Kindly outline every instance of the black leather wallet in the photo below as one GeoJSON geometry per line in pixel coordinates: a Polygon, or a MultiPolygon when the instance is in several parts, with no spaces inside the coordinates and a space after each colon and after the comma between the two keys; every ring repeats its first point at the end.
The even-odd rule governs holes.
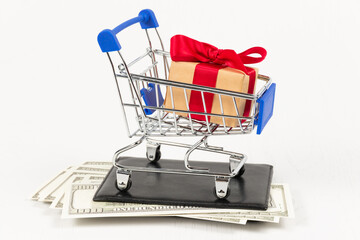
{"type": "MultiPolygon", "coordinates": [[[[245,171],[242,176],[231,178],[230,185],[230,193],[226,199],[218,199],[215,194],[215,181],[214,177],[209,177],[188,175],[159,173],[139,172],[132,172],[131,178],[132,182],[131,188],[125,192],[119,191],[116,186],[116,167],[111,169],[97,191],[93,199],[94,201],[117,202],[170,205],[182,205],[215,208],[227,208],[238,209],[236,208],[263,210],[267,210],[273,170],[272,165],[258,164],[245,164],[245,171]]],[[[184,169],[184,162],[177,160],[161,160],[156,163],[152,163],[144,158],[122,157],[121,164],[128,166],[159,168],[184,169]]],[[[198,162],[192,161],[191,164],[195,166],[210,168],[212,172],[228,172],[229,167],[228,163],[211,162],[198,162]]]]}

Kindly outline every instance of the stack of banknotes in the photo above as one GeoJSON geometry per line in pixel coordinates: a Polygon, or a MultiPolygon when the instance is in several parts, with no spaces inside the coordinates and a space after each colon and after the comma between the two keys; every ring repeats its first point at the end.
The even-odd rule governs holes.
{"type": "Polygon", "coordinates": [[[81,165],[65,169],[35,192],[31,198],[32,200],[50,203],[50,209],[61,209],[63,218],[86,218],[109,217],[160,217],[172,216],[222,222],[238,224],[246,224],[247,221],[258,221],[275,223],[279,223],[280,218],[289,218],[293,217],[293,209],[291,197],[288,185],[284,184],[272,184],[270,192],[269,206],[266,211],[255,210],[237,209],[201,208],[202,207],[182,206],[156,205],[112,202],[95,202],[91,200],[101,183],[112,166],[112,162],[86,162],[81,165]]]}

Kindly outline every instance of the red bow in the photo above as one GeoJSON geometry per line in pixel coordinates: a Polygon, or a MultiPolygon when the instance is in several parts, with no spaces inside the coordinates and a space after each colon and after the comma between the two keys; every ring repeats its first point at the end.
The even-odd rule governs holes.
{"type": "Polygon", "coordinates": [[[225,65],[232,68],[239,69],[249,75],[248,69],[243,65],[246,64],[258,63],[264,60],[267,54],[266,50],[261,47],[254,47],[247,50],[241,53],[237,54],[234,50],[226,49],[219,49],[209,44],[192,39],[183,35],[176,35],[171,38],[170,54],[173,61],[181,61],[198,62],[213,63],[221,65],[225,65]],[[254,57],[248,56],[251,54],[259,54],[261,57],[254,57]]]}
{"type": "MultiPolygon", "coordinates": [[[[193,84],[211,87],[216,87],[217,74],[219,69],[227,66],[232,68],[239,69],[249,76],[248,94],[253,94],[255,86],[256,72],[253,68],[246,67],[244,64],[248,64],[261,62],[265,58],[267,53],[265,49],[261,47],[254,47],[238,54],[234,50],[224,49],[226,50],[219,49],[209,44],[197,41],[188,37],[181,35],[176,35],[171,38],[170,54],[173,61],[201,62],[203,63],[197,64],[194,74],[193,84]],[[217,64],[211,68],[214,70],[210,72],[208,66],[206,71],[203,66],[209,63],[217,64]],[[251,57],[250,54],[259,54],[261,57],[251,57]]],[[[201,103],[202,99],[199,91],[195,91],[191,93],[189,106],[190,111],[201,112],[205,112],[201,103]]],[[[206,105],[206,111],[211,113],[214,94],[206,93],[205,92],[204,97],[206,105]]],[[[243,116],[249,116],[251,109],[251,101],[247,99],[244,110],[243,116]]],[[[206,116],[193,114],[192,117],[195,119],[204,121],[206,116]]]]}

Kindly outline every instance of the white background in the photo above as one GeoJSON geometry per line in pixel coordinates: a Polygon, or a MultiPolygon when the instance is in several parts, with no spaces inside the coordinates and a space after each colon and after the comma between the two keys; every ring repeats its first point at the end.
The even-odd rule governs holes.
{"type": "MultiPolygon", "coordinates": [[[[71,238],[104,239],[126,238],[131,239],[189,239],[193,238],[212,239],[302,239],[306,238],[337,239],[359,239],[360,160],[359,147],[359,81],[360,1],[313,1],[133,1],[6,1],[2,0],[0,6],[0,160],[0,207],[0,239],[67,239],[71,238]],[[292,219],[283,219],[280,224],[249,223],[245,226],[176,218],[153,218],[62,220],[59,212],[48,209],[48,205],[27,200],[34,191],[62,169],[87,161],[110,161],[114,151],[134,140],[127,138],[121,116],[117,94],[108,60],[97,45],[96,36],[102,29],[113,28],[122,22],[137,15],[144,7],[154,10],[160,26],[159,30],[168,50],[170,37],[176,34],[183,34],[219,47],[234,49],[239,52],[256,45],[268,49],[268,58],[258,66],[262,73],[270,75],[277,84],[275,114],[261,136],[255,135],[212,138],[211,143],[225,146],[229,149],[246,153],[250,162],[274,164],[274,182],[290,183],[296,217],[292,219]]],[[[126,57],[131,57],[145,50],[145,35],[137,25],[118,35],[126,57]]],[[[175,150],[170,157],[182,157],[175,150]]]]}

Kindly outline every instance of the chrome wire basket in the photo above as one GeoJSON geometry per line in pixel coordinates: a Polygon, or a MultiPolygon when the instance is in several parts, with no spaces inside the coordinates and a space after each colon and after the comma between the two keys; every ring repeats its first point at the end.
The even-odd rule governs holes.
{"type": "Polygon", "coordinates": [[[245,154],[227,151],[221,147],[208,145],[208,137],[215,135],[248,134],[256,128],[259,135],[272,115],[275,86],[268,76],[258,74],[258,80],[263,83],[256,94],[250,94],[173,81],[168,79],[169,73],[169,60],[170,54],[164,50],[164,46],[157,29],[158,23],[152,10],[146,9],[140,12],[138,16],[123,23],[112,30],[103,30],[97,38],[102,51],[106,53],[111,64],[121,104],[125,125],[129,138],[140,137],[137,141],[115,152],[112,162],[117,169],[117,186],[120,191],[127,191],[131,186],[131,173],[136,171],[143,172],[156,172],[174,174],[186,174],[206,176],[215,178],[215,190],[217,198],[225,198],[228,193],[229,180],[236,176],[240,176],[244,171],[244,165],[247,159],[245,154]],[[160,160],[161,156],[160,145],[188,148],[184,157],[185,169],[172,169],[126,166],[121,163],[121,154],[141,144],[146,141],[146,156],[151,163],[160,160]],[[118,32],[138,22],[144,30],[149,45],[143,54],[128,63],[120,52],[121,47],[116,36],[118,32]],[[212,172],[208,169],[192,166],[189,161],[190,154],[196,150],[205,151],[229,155],[229,172],[222,173],[212,172]],[[198,112],[190,111],[187,95],[187,91],[197,91],[201,93],[204,112],[198,112]],[[221,114],[207,113],[204,97],[208,92],[219,98],[221,114]],[[187,110],[175,108],[173,93],[174,88],[184,90],[184,100],[187,110]],[[159,137],[179,137],[190,136],[201,138],[193,144],[187,144],[159,139],[159,137]],[[252,108],[249,116],[242,116],[239,112],[237,105],[240,99],[252,101],[252,108]],[[237,116],[224,114],[224,108],[223,103],[224,99],[232,100],[237,116]],[[148,29],[153,28],[161,49],[153,49],[152,43],[148,29]],[[172,107],[164,108],[162,92],[169,96],[172,107]],[[209,116],[218,117],[222,119],[223,124],[215,124],[208,121],[209,116]],[[234,127],[226,126],[227,118],[236,119],[238,125],[234,127]],[[205,121],[196,120],[191,117],[195,114],[205,116],[205,121]],[[147,100],[146,95],[150,97],[151,103],[147,100]],[[131,69],[141,69],[136,71],[131,69]],[[183,113],[180,117],[179,113],[183,113]]]}

